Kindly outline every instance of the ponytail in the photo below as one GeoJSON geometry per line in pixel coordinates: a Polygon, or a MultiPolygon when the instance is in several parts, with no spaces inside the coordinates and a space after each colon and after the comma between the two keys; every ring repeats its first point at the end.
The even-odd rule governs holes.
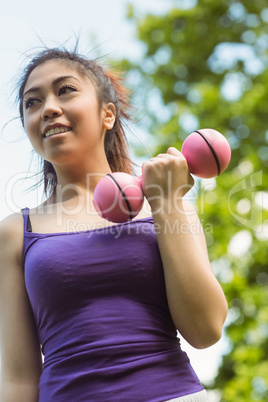
{"type": "Polygon", "coordinates": [[[130,96],[130,92],[127,87],[123,85],[123,78],[121,73],[110,70],[106,70],[105,75],[109,78],[120,103],[120,108],[121,116],[125,118],[126,119],[130,119],[130,115],[127,111],[132,108],[131,107],[129,100],[130,96]]]}
{"type": "Polygon", "coordinates": [[[106,70],[105,75],[109,80],[114,92],[117,102],[114,101],[116,109],[116,117],[114,127],[106,133],[104,146],[108,162],[112,171],[120,171],[132,174],[133,172],[133,164],[130,159],[124,127],[123,119],[130,120],[130,116],[129,111],[131,107],[129,100],[129,91],[123,84],[123,79],[121,74],[110,70],[106,70]]]}

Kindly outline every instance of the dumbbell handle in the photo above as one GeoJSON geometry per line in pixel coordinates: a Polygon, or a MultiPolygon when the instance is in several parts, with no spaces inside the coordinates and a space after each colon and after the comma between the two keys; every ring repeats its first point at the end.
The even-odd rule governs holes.
{"type": "MultiPolygon", "coordinates": [[[[96,186],[93,197],[93,202],[98,213],[103,217],[112,222],[123,222],[133,219],[142,207],[144,195],[142,189],[142,176],[135,178],[128,174],[121,172],[117,172],[108,175],[101,180],[96,186]],[[122,207],[122,205],[127,206],[127,210],[122,207]]],[[[227,141],[223,135],[217,131],[212,129],[202,129],[194,132],[187,137],[183,144],[181,151],[185,158],[189,168],[189,172],[201,178],[211,178],[220,174],[225,170],[229,163],[231,155],[230,147],[227,141]]]]}

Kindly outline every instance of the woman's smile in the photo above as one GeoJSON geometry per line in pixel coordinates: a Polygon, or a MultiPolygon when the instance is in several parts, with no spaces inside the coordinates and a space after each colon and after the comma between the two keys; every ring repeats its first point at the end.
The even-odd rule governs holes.
{"type": "Polygon", "coordinates": [[[104,152],[104,139],[106,131],[103,109],[99,104],[96,90],[90,78],[78,72],[63,61],[52,60],[45,63],[36,68],[30,75],[25,87],[24,98],[24,119],[25,129],[34,148],[43,158],[53,163],[66,163],[85,160],[91,157],[99,158],[104,152]]]}
{"type": "Polygon", "coordinates": [[[48,138],[52,136],[54,136],[58,134],[62,134],[71,131],[71,127],[69,127],[61,125],[56,124],[55,127],[50,127],[52,126],[47,127],[44,131],[44,138],[48,138]]]}

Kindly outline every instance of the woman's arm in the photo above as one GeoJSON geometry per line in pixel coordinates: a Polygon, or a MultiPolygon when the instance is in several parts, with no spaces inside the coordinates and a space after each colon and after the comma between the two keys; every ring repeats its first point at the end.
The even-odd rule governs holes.
{"type": "Polygon", "coordinates": [[[181,334],[193,347],[204,348],[213,344],[220,339],[228,308],[226,300],[222,290],[212,271],[208,257],[206,243],[201,224],[193,207],[182,199],[185,194],[193,185],[193,179],[189,174],[186,161],[182,154],[174,148],[170,148],[167,154],[162,154],[143,164],[143,189],[151,207],[161,256],[163,264],[167,296],[169,307],[174,323],[181,334]]]}
{"type": "Polygon", "coordinates": [[[38,342],[30,306],[25,287],[22,260],[23,224],[21,216],[16,215],[12,215],[0,223],[0,351],[1,361],[0,402],[38,402],[38,388],[39,378],[42,371],[42,364],[40,346],[38,342]]]}

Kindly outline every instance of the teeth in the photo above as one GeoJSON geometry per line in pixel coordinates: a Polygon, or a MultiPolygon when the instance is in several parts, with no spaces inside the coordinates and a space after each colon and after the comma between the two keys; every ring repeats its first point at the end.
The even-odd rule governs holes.
{"type": "Polygon", "coordinates": [[[44,136],[47,137],[51,136],[55,134],[66,132],[71,130],[71,128],[65,127],[57,127],[52,129],[51,129],[46,132],[44,136]]]}

